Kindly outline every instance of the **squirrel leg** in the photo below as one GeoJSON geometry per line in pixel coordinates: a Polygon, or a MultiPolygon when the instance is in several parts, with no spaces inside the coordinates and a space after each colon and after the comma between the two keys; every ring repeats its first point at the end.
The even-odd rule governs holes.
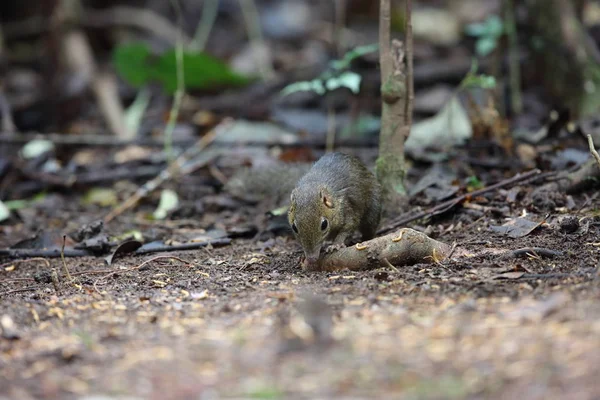
{"type": "Polygon", "coordinates": [[[377,229],[379,225],[381,217],[382,209],[381,202],[379,198],[374,198],[370,205],[367,209],[360,223],[359,230],[362,235],[362,240],[364,241],[372,239],[376,236],[377,229]]]}

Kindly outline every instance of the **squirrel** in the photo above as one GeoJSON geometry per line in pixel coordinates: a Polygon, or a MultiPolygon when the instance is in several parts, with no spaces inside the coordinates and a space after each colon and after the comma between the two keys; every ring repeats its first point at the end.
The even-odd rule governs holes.
{"type": "Polygon", "coordinates": [[[376,178],[357,157],[341,153],[329,153],[319,159],[297,183],[290,196],[291,203],[288,213],[288,221],[305,254],[304,269],[314,269],[318,262],[321,249],[325,241],[333,240],[333,246],[326,250],[343,247],[347,238],[357,230],[361,232],[363,241],[374,237],[381,218],[382,202],[382,189],[376,178]]]}

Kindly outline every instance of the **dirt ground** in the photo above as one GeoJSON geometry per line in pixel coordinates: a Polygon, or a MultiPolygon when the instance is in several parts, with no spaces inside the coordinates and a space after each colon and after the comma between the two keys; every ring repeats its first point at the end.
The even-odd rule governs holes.
{"type": "MultiPolygon", "coordinates": [[[[303,272],[299,265],[301,251],[292,237],[278,236],[262,241],[235,239],[227,246],[190,251],[121,258],[108,267],[101,258],[67,258],[66,264],[76,283],[36,284],[32,278],[47,264],[43,261],[22,264],[7,262],[0,273],[0,314],[4,331],[0,343],[0,399],[205,399],[228,398],[278,399],[289,398],[379,398],[458,399],[466,398],[591,399],[600,397],[597,371],[600,366],[600,289],[597,270],[600,253],[598,199],[590,201],[584,195],[576,197],[575,232],[565,233],[564,216],[554,212],[544,224],[522,238],[512,239],[490,231],[490,224],[502,224],[504,218],[480,217],[465,207],[431,223],[430,236],[468,250],[475,256],[428,264],[354,272],[346,270],[335,273],[303,272]],[[516,249],[536,247],[563,252],[555,256],[526,252],[513,258],[495,254],[493,249],[516,249]]],[[[519,202],[510,209],[510,216],[519,216],[524,210],[519,202]]],[[[497,193],[488,196],[490,207],[504,198],[497,193]]],[[[546,214],[534,212],[527,217],[540,223],[546,214]]],[[[49,259],[50,267],[62,270],[60,259],[49,259]]]]}

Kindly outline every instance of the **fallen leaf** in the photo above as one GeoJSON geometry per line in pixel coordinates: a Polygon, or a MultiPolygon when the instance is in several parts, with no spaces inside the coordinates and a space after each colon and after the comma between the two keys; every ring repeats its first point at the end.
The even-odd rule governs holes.
{"type": "Polygon", "coordinates": [[[527,235],[542,224],[544,221],[539,222],[535,222],[527,219],[523,217],[517,217],[519,218],[514,218],[509,221],[501,226],[490,226],[491,230],[497,233],[508,236],[512,238],[516,238],[523,237],[527,235]]]}

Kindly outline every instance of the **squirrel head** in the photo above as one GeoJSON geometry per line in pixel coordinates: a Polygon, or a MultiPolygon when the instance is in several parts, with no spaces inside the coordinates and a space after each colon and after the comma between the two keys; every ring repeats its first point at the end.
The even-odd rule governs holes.
{"type": "Polygon", "coordinates": [[[321,187],[309,188],[303,187],[302,190],[294,189],[291,195],[291,204],[288,214],[288,221],[296,237],[303,248],[308,263],[313,264],[317,262],[323,242],[328,238],[338,222],[340,210],[336,200],[331,193],[326,187],[320,186],[321,187]]]}

